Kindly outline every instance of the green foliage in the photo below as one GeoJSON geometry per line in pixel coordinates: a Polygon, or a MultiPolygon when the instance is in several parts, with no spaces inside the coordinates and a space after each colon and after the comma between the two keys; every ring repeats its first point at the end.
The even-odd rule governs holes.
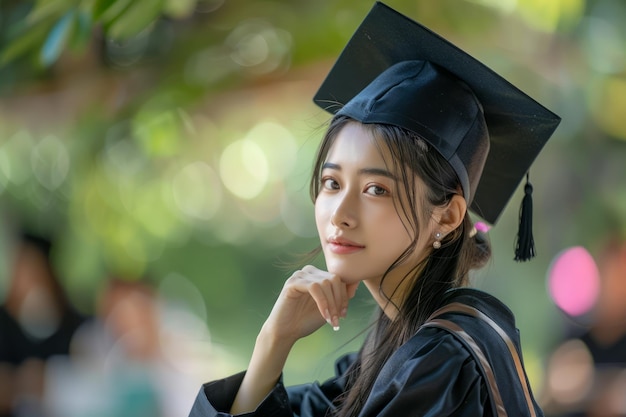
{"type": "Polygon", "coordinates": [[[195,0],[188,0],[180,2],[169,0],[89,0],[85,1],[73,0],[39,0],[34,2],[23,20],[8,22],[10,27],[7,31],[8,36],[2,40],[3,47],[0,53],[0,66],[6,65],[20,58],[35,56],[37,64],[44,68],[52,66],[69,46],[82,53],[93,35],[92,28],[97,27],[102,31],[102,36],[117,41],[124,41],[144,31],[150,31],[156,21],[163,16],[167,17],[184,18],[192,12],[195,5],[195,0]]]}
{"type": "Polygon", "coordinates": [[[105,34],[116,40],[125,40],[147,29],[163,11],[164,0],[144,0],[140,2],[129,0],[119,0],[104,11],[101,16],[105,34]]]}

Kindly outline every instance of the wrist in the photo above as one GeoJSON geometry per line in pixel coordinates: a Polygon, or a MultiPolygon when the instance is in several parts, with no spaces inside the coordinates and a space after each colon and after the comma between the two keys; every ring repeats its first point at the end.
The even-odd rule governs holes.
{"type": "Polygon", "coordinates": [[[284,352],[289,352],[297,340],[297,339],[288,337],[288,336],[278,331],[265,323],[256,338],[256,346],[263,346],[265,351],[284,352]]]}
{"type": "Polygon", "coordinates": [[[257,337],[257,342],[262,341],[265,345],[280,347],[288,347],[290,350],[300,337],[295,333],[293,329],[284,327],[279,325],[269,317],[263,325],[257,337]]]}
{"type": "MultiPolygon", "coordinates": [[[[278,337],[276,333],[266,330],[262,330],[257,336],[255,345],[248,369],[248,373],[251,379],[272,385],[276,383],[282,371],[293,344],[287,342],[278,337]]],[[[270,389],[269,385],[265,388],[270,389]]]]}

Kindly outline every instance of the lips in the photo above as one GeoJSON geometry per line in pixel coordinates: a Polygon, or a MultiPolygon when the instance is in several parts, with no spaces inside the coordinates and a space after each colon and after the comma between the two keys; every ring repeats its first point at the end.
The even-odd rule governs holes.
{"type": "Polygon", "coordinates": [[[344,238],[336,237],[332,237],[328,239],[328,243],[343,246],[350,246],[364,248],[364,246],[357,243],[344,238]]]}
{"type": "Polygon", "coordinates": [[[328,244],[329,248],[333,253],[340,254],[348,254],[356,252],[361,250],[365,248],[365,246],[344,238],[338,237],[330,237],[328,240],[328,244]]]}

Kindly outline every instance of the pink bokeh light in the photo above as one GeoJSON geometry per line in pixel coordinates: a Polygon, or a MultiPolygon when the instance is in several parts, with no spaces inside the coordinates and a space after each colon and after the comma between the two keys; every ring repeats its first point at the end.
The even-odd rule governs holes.
{"type": "Polygon", "coordinates": [[[557,306],[570,316],[579,316],[589,312],[593,307],[597,299],[600,288],[600,278],[598,268],[595,261],[589,252],[583,247],[577,246],[566,249],[557,255],[550,266],[548,274],[548,284],[550,295],[557,306]]]}

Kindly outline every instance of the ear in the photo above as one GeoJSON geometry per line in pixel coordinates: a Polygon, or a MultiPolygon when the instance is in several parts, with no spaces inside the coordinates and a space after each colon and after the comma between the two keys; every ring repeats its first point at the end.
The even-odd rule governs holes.
{"type": "Polygon", "coordinates": [[[446,206],[436,209],[436,220],[438,224],[438,231],[444,235],[447,235],[460,226],[464,219],[467,211],[467,204],[465,199],[461,195],[455,194],[446,206]]]}

